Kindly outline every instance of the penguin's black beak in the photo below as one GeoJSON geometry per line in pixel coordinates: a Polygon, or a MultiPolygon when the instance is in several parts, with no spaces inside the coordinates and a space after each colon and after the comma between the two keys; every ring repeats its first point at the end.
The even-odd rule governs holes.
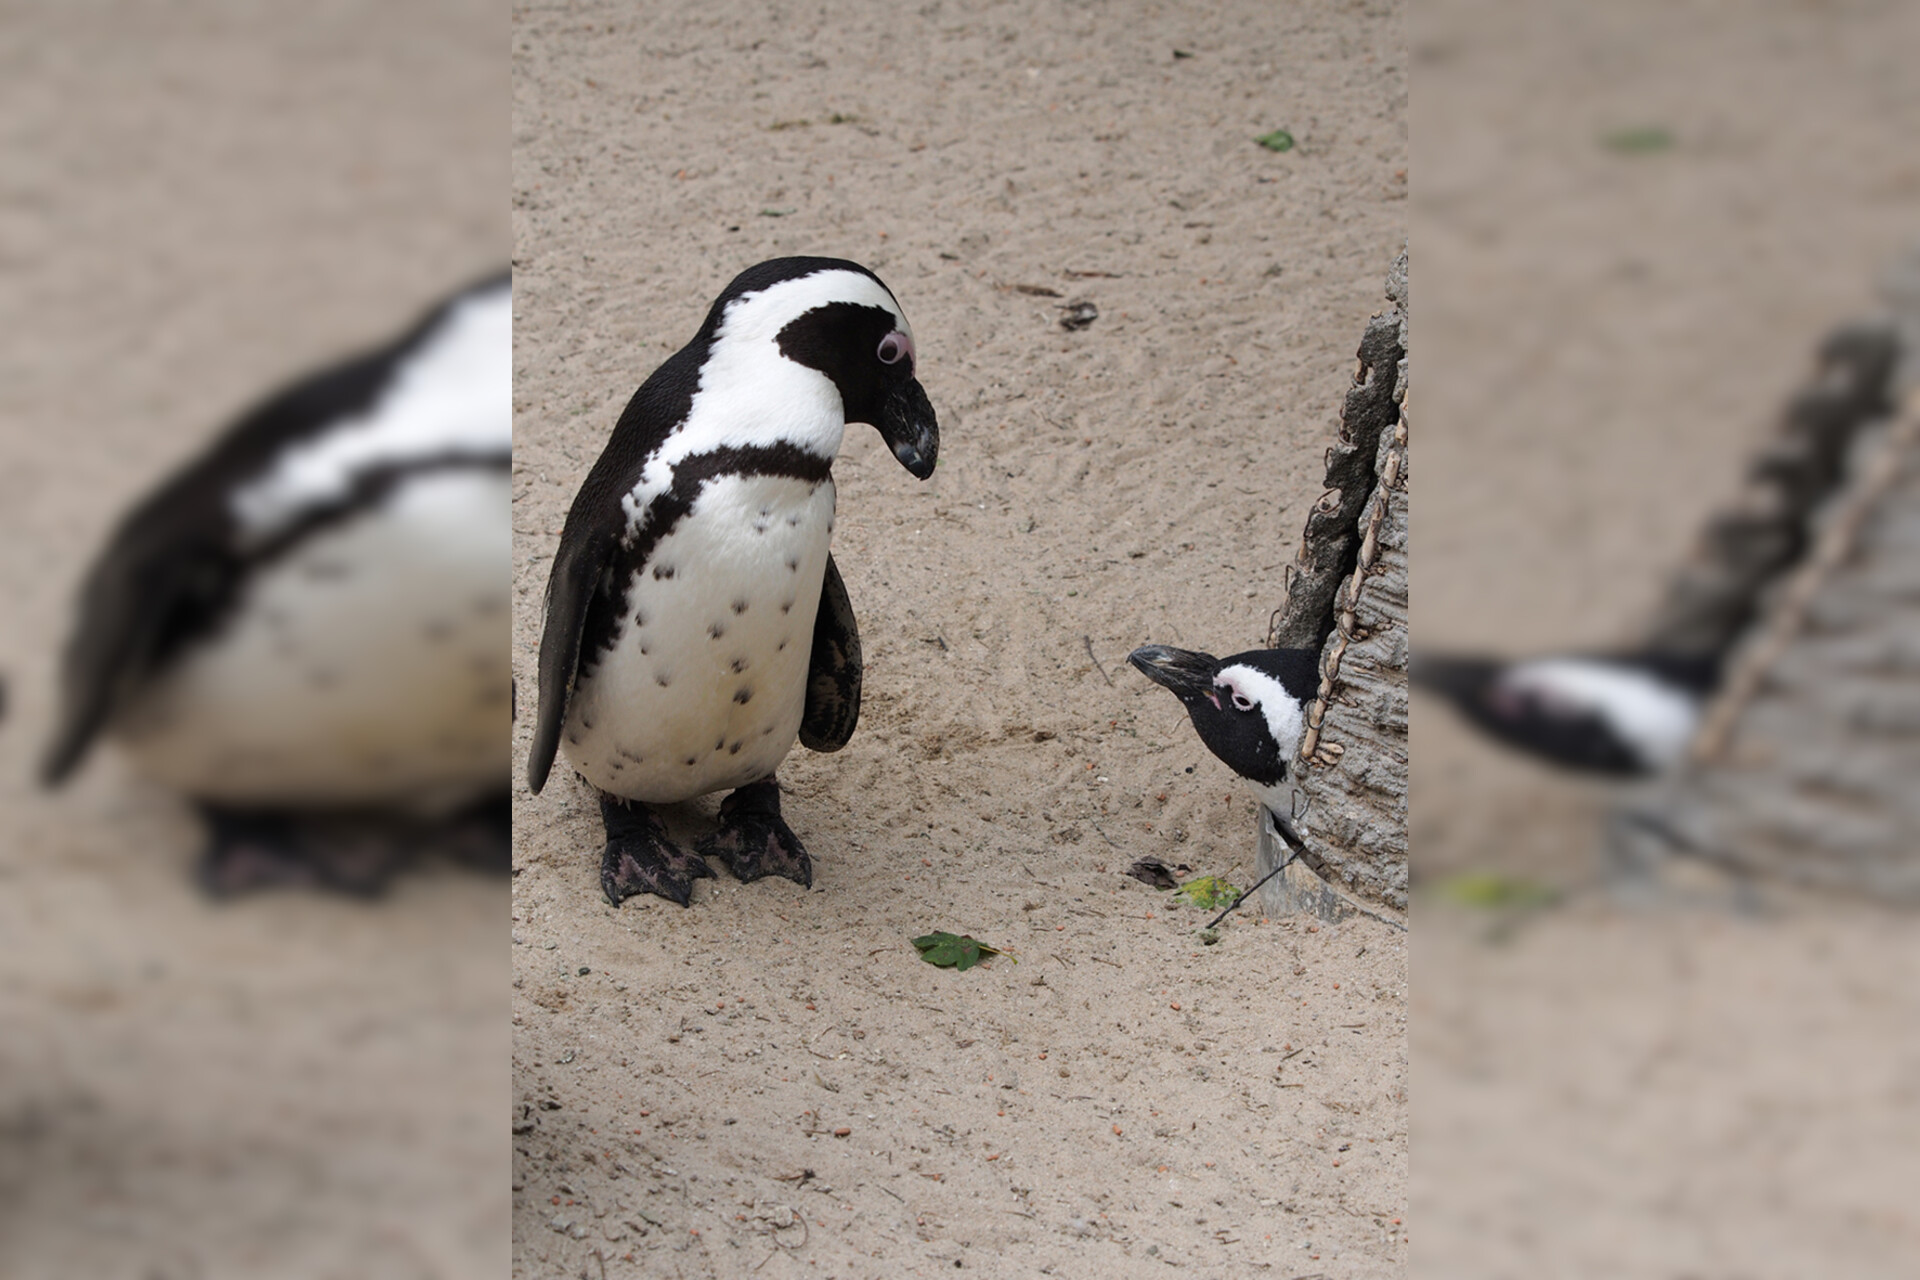
{"type": "Polygon", "coordinates": [[[1128,661],[1150,679],[1173,692],[1185,702],[1203,698],[1213,699],[1213,681],[1219,667],[1219,661],[1211,655],[1164,646],[1143,646],[1129,654],[1128,661]]]}
{"type": "Polygon", "coordinates": [[[917,379],[909,378],[891,393],[881,407],[874,424],[898,461],[918,479],[925,480],[934,472],[938,457],[939,435],[937,419],[929,398],[917,379]]]}

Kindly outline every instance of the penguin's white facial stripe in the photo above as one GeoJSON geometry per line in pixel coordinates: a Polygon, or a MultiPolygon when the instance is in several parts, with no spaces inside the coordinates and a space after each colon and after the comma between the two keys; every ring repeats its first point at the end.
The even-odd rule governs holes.
{"type": "Polygon", "coordinates": [[[1497,691],[1510,696],[1536,699],[1548,708],[1567,713],[1592,715],[1602,720],[1612,733],[1651,767],[1664,768],[1678,761],[1694,734],[1700,713],[1696,700],[1643,671],[1607,663],[1577,659],[1544,659],[1517,665],[1501,678],[1497,691]]]}
{"type": "Polygon", "coordinates": [[[911,348],[911,332],[892,295],[870,276],[837,268],[780,283],[742,296],[729,303],[707,354],[687,418],[647,460],[638,484],[622,498],[629,540],[646,528],[652,502],[672,486],[675,465],[685,458],[725,448],[748,448],[790,444],[829,462],[837,456],[845,431],[844,405],[833,380],[784,356],[777,339],[787,325],[814,308],[838,302],[881,307],[891,314],[911,348]]]}
{"type": "Polygon", "coordinates": [[[440,457],[486,457],[511,450],[511,290],[506,283],[456,302],[433,332],[393,372],[391,380],[368,411],[356,421],[343,422],[285,453],[261,476],[233,493],[230,506],[245,538],[256,542],[289,527],[312,510],[348,496],[357,477],[372,471],[440,457]]]}
{"type": "Polygon", "coordinates": [[[1288,760],[1297,752],[1304,728],[1300,706],[1274,677],[1249,666],[1238,664],[1222,668],[1215,678],[1215,688],[1228,694],[1229,704],[1237,708],[1240,701],[1250,702],[1263,715],[1270,735],[1278,747],[1282,761],[1288,760]]]}
{"type": "Polygon", "coordinates": [[[811,310],[837,302],[882,308],[894,316],[896,329],[912,341],[911,329],[892,294],[876,280],[862,273],[832,268],[803,277],[782,281],[765,289],[742,295],[729,303],[715,338],[715,349],[725,344],[773,344],[782,330],[811,310]]]}

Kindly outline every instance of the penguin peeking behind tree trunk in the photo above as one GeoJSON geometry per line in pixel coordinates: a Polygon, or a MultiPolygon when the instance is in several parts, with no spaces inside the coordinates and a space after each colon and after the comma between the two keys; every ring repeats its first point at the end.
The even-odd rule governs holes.
{"type": "Polygon", "coordinates": [[[1205,747],[1254,788],[1286,842],[1297,851],[1303,842],[1291,823],[1291,770],[1305,731],[1307,711],[1318,689],[1318,653],[1309,649],[1259,649],[1225,657],[1152,644],[1132,651],[1129,663],[1180,699],[1205,747]]]}
{"type": "Polygon", "coordinates": [[[571,505],[550,574],[539,662],[539,704],[527,778],[540,791],[560,750],[599,797],[606,834],[600,885],[611,904],[645,891],[688,905],[695,879],[714,874],[703,858],[719,856],[741,882],[775,874],[810,886],[811,858],[781,817],[776,770],[796,739],[815,751],[832,752],[848,742],[857,720],[863,666],[848,593],[829,553],[836,498],[831,469],[848,422],[872,424],[907,471],[925,480],[937,464],[938,430],[934,410],[917,379],[913,334],[892,292],[867,268],[839,259],[803,257],[767,261],[740,274],[719,296],[693,339],[649,376],[634,394],[571,505]],[[653,808],[724,790],[718,828],[688,852],[676,847],[653,808]]]}
{"type": "Polygon", "coordinates": [[[1511,661],[1474,657],[1415,655],[1410,665],[1410,680],[1446,699],[1474,725],[1501,743],[1567,770],[1625,778],[1654,776],[1676,765],[1685,754],[1720,676],[1719,654],[1652,653],[1560,656],[1511,661]]]}
{"type": "Polygon", "coordinates": [[[110,737],[139,771],[196,802],[211,828],[201,879],[215,893],[293,881],[371,894],[410,858],[429,848],[503,868],[510,864],[511,288],[505,273],[452,296],[391,344],[297,380],[258,404],[123,519],[85,577],[64,661],[61,705],[41,773],[49,787],[66,780],[98,737],[110,737]]]}

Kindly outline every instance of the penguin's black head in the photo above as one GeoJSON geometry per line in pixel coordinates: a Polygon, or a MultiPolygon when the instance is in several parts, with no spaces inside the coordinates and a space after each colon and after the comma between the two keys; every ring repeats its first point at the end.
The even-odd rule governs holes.
{"type": "Polygon", "coordinates": [[[915,375],[916,355],[914,339],[902,320],[885,307],[850,301],[837,301],[814,307],[781,328],[778,348],[790,359],[826,374],[840,391],[848,422],[866,422],[876,427],[900,463],[920,480],[929,477],[937,462],[938,430],[934,409],[915,375]]]}
{"type": "Polygon", "coordinates": [[[1263,789],[1276,786],[1287,778],[1289,763],[1300,745],[1305,723],[1305,706],[1317,688],[1316,655],[1311,650],[1257,650],[1220,659],[1207,654],[1163,646],[1145,646],[1128,655],[1130,664],[1180,698],[1204,744],[1236,773],[1263,789]]]}
{"type": "Polygon", "coordinates": [[[1449,700],[1469,721],[1499,741],[1549,763],[1576,771],[1624,777],[1652,775],[1678,762],[1692,737],[1704,701],[1718,680],[1718,660],[1715,656],[1652,653],[1611,656],[1566,656],[1514,661],[1423,653],[1415,655],[1408,674],[1414,683],[1449,700]]]}
{"type": "Polygon", "coordinates": [[[775,345],[783,357],[824,374],[839,392],[846,422],[867,422],[876,428],[902,466],[921,480],[931,475],[937,461],[939,439],[936,413],[916,376],[917,353],[913,335],[894,297],[870,270],[845,260],[825,258],[788,258],[762,263],[737,277],[716,303],[714,315],[721,318],[731,303],[754,293],[779,302],[780,312],[773,320],[775,345]]]}

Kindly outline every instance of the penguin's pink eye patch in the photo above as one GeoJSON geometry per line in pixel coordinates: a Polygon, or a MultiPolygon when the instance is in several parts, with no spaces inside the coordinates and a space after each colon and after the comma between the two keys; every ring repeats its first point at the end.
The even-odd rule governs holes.
{"type": "Polygon", "coordinates": [[[880,342],[877,352],[877,357],[881,363],[891,366],[898,363],[904,359],[911,368],[914,358],[914,347],[911,338],[903,332],[897,330],[887,334],[880,342]]]}
{"type": "MultiPolygon", "coordinates": [[[[1228,679],[1223,677],[1215,679],[1216,688],[1223,688],[1229,693],[1233,706],[1238,710],[1244,712],[1253,710],[1256,704],[1254,700],[1243,693],[1228,679]]],[[[1221,705],[1217,696],[1210,692],[1209,697],[1218,709],[1221,705]]]]}

